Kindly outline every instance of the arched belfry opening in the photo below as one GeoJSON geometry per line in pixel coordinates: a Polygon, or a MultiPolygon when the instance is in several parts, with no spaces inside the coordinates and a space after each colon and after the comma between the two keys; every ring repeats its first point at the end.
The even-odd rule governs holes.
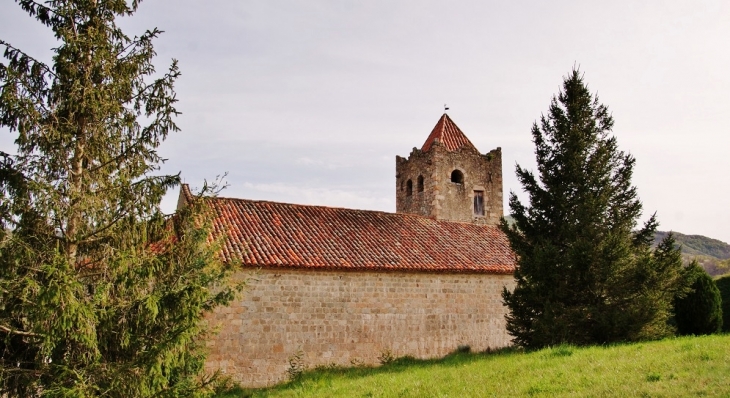
{"type": "Polygon", "coordinates": [[[461,184],[465,183],[464,182],[464,176],[463,172],[457,169],[456,169],[452,171],[451,176],[450,178],[452,183],[461,184]]]}
{"type": "Polygon", "coordinates": [[[413,185],[412,180],[409,179],[406,184],[406,196],[412,196],[413,189],[413,185]]]}
{"type": "Polygon", "coordinates": [[[419,193],[424,191],[424,177],[421,175],[420,174],[417,180],[417,190],[419,193]]]}

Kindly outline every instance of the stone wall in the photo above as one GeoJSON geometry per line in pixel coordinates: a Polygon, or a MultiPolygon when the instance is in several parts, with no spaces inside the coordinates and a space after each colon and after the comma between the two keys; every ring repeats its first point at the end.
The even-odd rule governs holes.
{"type": "Polygon", "coordinates": [[[454,152],[446,150],[439,142],[435,142],[429,151],[423,152],[415,147],[407,159],[396,155],[396,212],[418,214],[435,219],[493,225],[497,225],[503,214],[502,161],[501,147],[483,154],[469,148],[463,148],[454,152]],[[484,200],[485,212],[484,216],[475,216],[473,207],[474,191],[484,191],[484,200]],[[458,184],[451,181],[451,174],[456,169],[463,173],[463,183],[458,184]],[[423,192],[418,189],[418,178],[423,177],[423,192]],[[409,195],[407,187],[409,179],[412,184],[412,190],[409,195]]]}
{"type": "Polygon", "coordinates": [[[513,275],[350,272],[263,269],[256,272],[241,271],[236,277],[250,279],[242,299],[225,308],[218,309],[209,319],[210,327],[218,327],[219,333],[207,343],[209,350],[207,369],[213,370],[218,368],[245,386],[263,386],[286,380],[288,359],[299,351],[303,352],[305,363],[310,367],[329,364],[350,365],[354,363],[377,364],[379,356],[387,350],[398,356],[410,355],[420,358],[439,357],[454,351],[460,346],[470,346],[473,352],[502,347],[511,343],[505,328],[505,308],[502,303],[501,292],[503,287],[514,288],[513,275]]]}

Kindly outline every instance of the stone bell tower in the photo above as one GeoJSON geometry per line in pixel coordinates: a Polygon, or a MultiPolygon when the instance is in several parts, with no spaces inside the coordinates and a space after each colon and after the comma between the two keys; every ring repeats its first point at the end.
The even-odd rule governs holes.
{"type": "Polygon", "coordinates": [[[482,155],[445,112],[420,149],[414,148],[408,158],[396,156],[396,212],[416,214],[440,220],[496,225],[503,214],[502,157],[500,147],[482,155]]]}

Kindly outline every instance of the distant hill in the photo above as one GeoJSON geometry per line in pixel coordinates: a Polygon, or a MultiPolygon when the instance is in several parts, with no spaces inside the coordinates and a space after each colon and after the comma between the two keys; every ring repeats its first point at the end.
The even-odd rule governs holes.
{"type": "MultiPolygon", "coordinates": [[[[714,239],[699,235],[686,235],[676,232],[672,232],[678,244],[682,245],[682,249],[683,253],[691,255],[698,255],[709,256],[721,259],[730,259],[730,244],[714,239]]],[[[667,236],[669,232],[657,231],[655,238],[655,244],[656,244],[667,236]]]]}
{"type": "MultiPolygon", "coordinates": [[[[714,239],[699,235],[685,235],[677,232],[673,232],[676,242],[681,246],[683,259],[688,262],[694,259],[711,275],[715,276],[730,273],[730,244],[714,239]]],[[[669,232],[661,231],[657,231],[654,242],[655,245],[667,236],[669,232]]]]}

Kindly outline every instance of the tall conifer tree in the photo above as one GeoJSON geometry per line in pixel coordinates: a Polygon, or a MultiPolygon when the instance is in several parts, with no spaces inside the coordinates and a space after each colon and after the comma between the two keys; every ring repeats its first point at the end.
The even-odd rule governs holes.
{"type": "Polygon", "coordinates": [[[0,63],[0,125],[16,134],[14,154],[0,153],[0,376],[0,396],[17,397],[47,396],[107,396],[112,397],[185,396],[203,393],[208,378],[200,376],[204,358],[200,347],[206,332],[201,320],[204,313],[231,299],[236,288],[227,284],[230,268],[215,260],[215,247],[207,244],[208,231],[204,205],[197,200],[172,220],[162,216],[159,207],[162,194],[180,182],[177,175],[155,175],[162,160],[155,150],[170,132],[177,131],[174,84],[179,72],[175,60],[166,72],[155,77],[153,40],[161,33],[156,29],[130,39],[115,23],[116,17],[133,15],[139,0],[54,0],[41,3],[31,0],[16,0],[25,11],[52,31],[59,43],[48,66],[4,41],[6,63],[0,63]]]}
{"type": "Polygon", "coordinates": [[[663,337],[673,332],[667,321],[672,313],[672,300],[680,285],[681,258],[670,237],[653,252],[650,245],[658,223],[653,215],[639,231],[635,230],[642,208],[631,180],[635,158],[618,149],[616,138],[609,135],[615,122],[607,109],[589,91],[577,69],[564,79],[562,91],[552,101],[547,115],[533,125],[532,132],[538,168],[538,177],[517,165],[517,176],[529,197],[530,205],[525,207],[513,192],[508,203],[516,224],[510,227],[504,220],[501,225],[518,257],[515,290],[502,292],[508,309],[507,326],[516,343],[526,347],[540,347],[564,343],[579,344],[605,343],[663,337]]]}

